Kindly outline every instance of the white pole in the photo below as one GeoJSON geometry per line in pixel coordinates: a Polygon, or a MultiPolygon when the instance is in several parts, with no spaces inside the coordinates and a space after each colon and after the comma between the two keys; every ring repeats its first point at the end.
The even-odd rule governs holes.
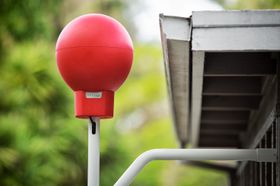
{"type": "Polygon", "coordinates": [[[88,184],[86,185],[91,186],[99,186],[99,181],[100,161],[100,131],[99,118],[91,117],[88,126],[88,184]]]}
{"type": "Polygon", "coordinates": [[[114,186],[128,186],[132,182],[134,178],[141,170],[148,163],[153,160],[227,160],[248,161],[271,162],[276,162],[276,149],[154,149],[145,152],[140,155],[129,167],[119,179],[114,186]]]}

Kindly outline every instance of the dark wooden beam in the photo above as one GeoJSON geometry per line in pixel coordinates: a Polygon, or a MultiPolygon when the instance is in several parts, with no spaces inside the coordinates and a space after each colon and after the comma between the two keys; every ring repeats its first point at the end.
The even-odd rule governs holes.
{"type": "Polygon", "coordinates": [[[219,123],[221,124],[213,123],[201,123],[201,130],[227,130],[238,131],[238,132],[246,130],[247,126],[246,123],[219,123]]]}
{"type": "Polygon", "coordinates": [[[233,134],[225,134],[219,133],[221,134],[200,134],[200,138],[209,139],[222,139],[235,140],[239,140],[239,135],[233,134]]]}
{"type": "Polygon", "coordinates": [[[253,52],[229,52],[225,53],[206,53],[205,58],[205,67],[204,76],[250,76],[276,74],[276,60],[272,60],[270,53],[264,52],[257,52],[259,53],[253,52]]]}
{"type": "Polygon", "coordinates": [[[209,121],[213,120],[214,121],[247,121],[249,117],[249,111],[202,111],[201,118],[201,120],[209,121]]]}
{"type": "Polygon", "coordinates": [[[207,96],[203,96],[202,105],[202,109],[205,110],[245,110],[258,109],[262,96],[258,95],[258,96],[216,96],[205,95],[207,96]]]}
{"type": "Polygon", "coordinates": [[[236,148],[240,147],[240,142],[238,140],[225,138],[211,138],[207,137],[209,138],[200,138],[199,143],[199,147],[213,147],[217,148],[215,147],[228,148],[236,148]]]}
{"type": "Polygon", "coordinates": [[[200,130],[200,134],[203,135],[218,135],[216,136],[223,135],[238,135],[241,131],[242,133],[242,130],[238,130],[224,129],[203,129],[201,128],[200,130]]]}
{"type": "Polygon", "coordinates": [[[257,95],[261,94],[262,82],[262,77],[258,76],[259,77],[204,77],[203,88],[203,94],[206,95],[257,95]]]}

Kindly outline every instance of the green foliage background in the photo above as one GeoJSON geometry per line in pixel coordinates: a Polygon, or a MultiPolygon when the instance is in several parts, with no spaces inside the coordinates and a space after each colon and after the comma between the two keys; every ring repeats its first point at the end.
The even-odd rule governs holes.
{"type": "MultiPolygon", "coordinates": [[[[45,1],[33,0],[1,0],[0,5],[0,159],[0,186],[69,186],[86,185],[87,171],[87,121],[75,119],[73,115],[73,96],[71,91],[64,83],[58,73],[55,62],[55,40],[65,24],[79,15],[91,12],[105,13],[116,18],[126,26],[133,38],[136,31],[131,19],[125,19],[132,16],[129,8],[132,1],[120,0],[81,1],[75,0],[60,1],[52,0],[45,1]]],[[[128,79],[116,94],[114,119],[102,121],[101,130],[101,186],[110,186],[116,181],[137,155],[144,151],[153,148],[177,148],[168,108],[167,93],[165,82],[161,48],[159,43],[144,43],[134,40],[135,53],[133,67],[128,79]]],[[[133,183],[134,186],[150,186],[161,185],[165,186],[186,185],[198,185],[202,186],[219,185],[226,185],[226,175],[221,173],[177,164],[176,162],[159,162],[152,163],[143,170],[133,183]]],[[[270,0],[272,4],[279,8],[279,1],[270,0]]],[[[133,3],[140,3],[140,1],[133,1],[133,3]]]]}
{"type": "Polygon", "coordinates": [[[214,0],[221,4],[221,5],[227,9],[279,9],[280,7],[280,0],[214,0]]]}

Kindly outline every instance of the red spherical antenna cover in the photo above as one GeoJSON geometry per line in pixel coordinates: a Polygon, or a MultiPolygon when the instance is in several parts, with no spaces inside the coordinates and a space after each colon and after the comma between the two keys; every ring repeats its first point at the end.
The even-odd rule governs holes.
{"type": "Polygon", "coordinates": [[[75,93],[75,116],[82,118],[93,116],[104,118],[112,117],[113,115],[114,92],[120,87],[127,77],[131,67],[133,58],[133,47],[131,39],[127,31],[119,22],[112,18],[101,14],[88,14],[79,17],[70,22],[62,31],[58,39],[56,46],[56,57],[59,70],[66,83],[72,88],[75,93]]]}

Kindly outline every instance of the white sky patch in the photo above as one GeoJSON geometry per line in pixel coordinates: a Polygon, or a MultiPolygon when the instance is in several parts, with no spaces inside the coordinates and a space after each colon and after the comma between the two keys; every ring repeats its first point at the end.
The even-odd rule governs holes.
{"type": "Polygon", "coordinates": [[[142,0],[144,5],[141,10],[138,9],[137,13],[134,17],[136,27],[137,31],[137,39],[146,42],[155,41],[160,42],[159,19],[159,14],[162,13],[166,15],[170,15],[186,17],[190,16],[192,11],[203,10],[222,10],[221,6],[215,2],[210,0],[142,0]]]}

